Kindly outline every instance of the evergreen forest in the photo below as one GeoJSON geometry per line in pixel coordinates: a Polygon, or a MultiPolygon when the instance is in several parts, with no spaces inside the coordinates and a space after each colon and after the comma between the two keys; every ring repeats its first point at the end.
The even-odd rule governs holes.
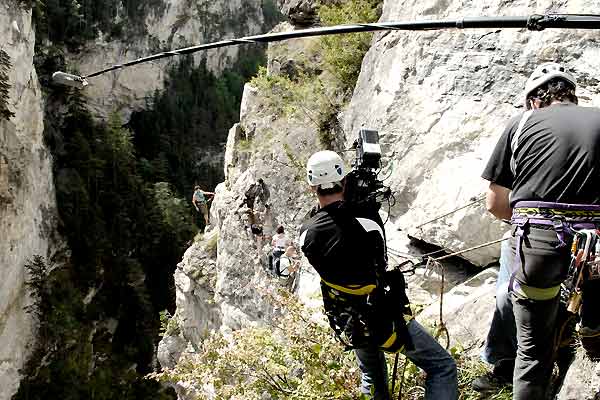
{"type": "Polygon", "coordinates": [[[38,343],[24,371],[25,377],[14,399],[174,399],[174,392],[143,376],[156,369],[155,355],[160,333],[159,313],[164,310],[175,311],[173,273],[185,250],[203,225],[197,225],[191,202],[193,186],[197,184],[210,191],[223,179],[222,154],[228,130],[238,119],[243,86],[265,61],[265,49],[257,46],[240,51],[239,60],[217,77],[206,68],[206,60],[195,65],[191,58],[180,58],[165,72],[164,90],[156,91],[147,100],[145,108],[132,114],[129,121],[122,121],[116,112],[106,120],[95,119],[87,109],[84,97],[76,90],[52,85],[48,77],[55,70],[69,70],[66,52],[75,50],[101,32],[114,32],[115,39],[125,26],[134,27],[149,12],[159,12],[163,1],[119,0],[20,0],[24,7],[32,7],[38,41],[35,61],[45,97],[45,140],[54,158],[53,170],[62,237],[66,239],[70,253],[66,264],[56,264],[39,256],[29,261],[29,284],[35,302],[28,310],[39,319],[38,343]],[[116,10],[127,11],[116,19],[116,10]]]}

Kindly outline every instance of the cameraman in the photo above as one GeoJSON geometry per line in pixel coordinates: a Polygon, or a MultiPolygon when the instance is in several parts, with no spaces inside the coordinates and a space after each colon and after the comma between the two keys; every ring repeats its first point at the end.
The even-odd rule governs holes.
{"type": "Polygon", "coordinates": [[[389,342],[392,337],[403,341],[393,349],[402,351],[414,363],[427,373],[425,400],[453,400],[458,398],[456,365],[450,355],[410,316],[402,315],[404,310],[409,309],[402,278],[402,285],[393,296],[392,307],[383,307],[371,298],[381,296],[381,276],[385,275],[386,259],[383,225],[376,210],[369,218],[361,218],[344,203],[344,179],[348,172],[340,156],[333,151],[320,151],[311,156],[307,164],[307,178],[312,191],[317,195],[319,207],[301,229],[300,243],[302,250],[311,264],[320,275],[325,311],[329,318],[330,324],[340,339],[344,333],[350,342],[349,347],[354,348],[358,365],[362,373],[361,392],[376,400],[390,400],[387,379],[387,366],[382,348],[392,352],[389,342]],[[392,336],[384,343],[371,325],[379,325],[380,320],[399,315],[400,327],[396,326],[392,336]],[[396,299],[406,299],[403,303],[396,299]]]}

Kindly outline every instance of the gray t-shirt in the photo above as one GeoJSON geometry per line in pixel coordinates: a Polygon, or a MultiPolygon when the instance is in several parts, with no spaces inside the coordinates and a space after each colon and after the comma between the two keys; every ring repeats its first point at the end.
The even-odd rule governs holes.
{"type": "Polygon", "coordinates": [[[583,107],[568,103],[560,103],[534,111],[525,122],[513,154],[511,142],[521,120],[521,115],[512,119],[501,136],[482,175],[484,179],[512,190],[511,197],[511,207],[518,201],[531,200],[579,204],[600,204],[600,108],[583,107]],[[511,157],[515,158],[515,172],[511,171],[511,157]]]}

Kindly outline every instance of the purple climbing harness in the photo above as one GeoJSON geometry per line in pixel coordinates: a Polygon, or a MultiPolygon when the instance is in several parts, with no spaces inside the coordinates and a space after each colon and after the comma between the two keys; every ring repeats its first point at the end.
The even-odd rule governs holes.
{"type": "Polygon", "coordinates": [[[545,229],[550,229],[555,230],[559,243],[555,248],[562,248],[566,246],[568,241],[567,237],[573,237],[577,231],[584,229],[596,229],[600,228],[600,205],[590,205],[572,204],[537,201],[520,201],[514,205],[511,223],[514,227],[514,235],[516,238],[516,254],[514,266],[509,285],[509,290],[512,291],[519,287],[519,283],[515,281],[515,275],[518,268],[524,268],[521,262],[521,256],[522,244],[529,227],[545,229]]]}

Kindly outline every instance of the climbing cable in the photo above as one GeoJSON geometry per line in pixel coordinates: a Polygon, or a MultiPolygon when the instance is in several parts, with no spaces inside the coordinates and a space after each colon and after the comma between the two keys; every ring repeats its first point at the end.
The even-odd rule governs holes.
{"type": "Polygon", "coordinates": [[[448,252],[449,250],[445,248],[432,252],[420,255],[402,252],[396,250],[392,248],[387,247],[388,252],[395,258],[402,257],[412,259],[399,264],[397,268],[401,267],[407,264],[412,263],[411,269],[403,270],[403,273],[414,273],[415,270],[425,265],[427,260],[432,260],[436,262],[442,261],[455,256],[499,243],[511,238],[510,236],[486,242],[466,249],[465,249],[441,256],[436,258],[432,258],[433,255],[444,252],[448,252]],[[412,260],[419,260],[419,262],[415,262],[412,260]]]}
{"type": "Polygon", "coordinates": [[[413,228],[415,229],[419,229],[424,226],[442,219],[455,213],[461,210],[480,203],[480,202],[484,201],[486,197],[485,195],[480,195],[482,196],[471,198],[469,203],[466,204],[449,212],[442,215],[438,216],[435,218],[425,222],[413,228]]]}
{"type": "Polygon", "coordinates": [[[476,250],[485,247],[499,243],[512,238],[511,236],[507,236],[509,237],[505,237],[495,240],[491,241],[475,246],[449,254],[437,258],[433,258],[433,260],[437,262],[456,256],[460,255],[464,253],[476,250]]]}
{"type": "Polygon", "coordinates": [[[446,344],[445,349],[448,350],[450,345],[450,337],[449,332],[445,324],[443,317],[443,301],[445,286],[445,268],[440,262],[433,258],[429,258],[427,262],[427,269],[432,268],[437,268],[440,272],[441,277],[441,281],[439,299],[439,324],[436,332],[434,336],[437,341],[442,334],[444,334],[446,340],[446,344]]]}
{"type": "Polygon", "coordinates": [[[600,15],[578,14],[533,14],[526,16],[467,17],[455,19],[365,23],[312,28],[292,31],[271,33],[224,40],[163,52],[121,63],[82,76],[70,74],[63,72],[55,72],[52,77],[54,81],[60,84],[76,87],[81,89],[88,85],[87,79],[135,65],[170,57],[195,53],[200,51],[225,47],[235,45],[277,42],[290,39],[361,32],[390,31],[423,31],[447,29],[493,29],[497,28],[524,29],[532,31],[540,31],[548,28],[571,29],[600,29],[600,15]]]}

